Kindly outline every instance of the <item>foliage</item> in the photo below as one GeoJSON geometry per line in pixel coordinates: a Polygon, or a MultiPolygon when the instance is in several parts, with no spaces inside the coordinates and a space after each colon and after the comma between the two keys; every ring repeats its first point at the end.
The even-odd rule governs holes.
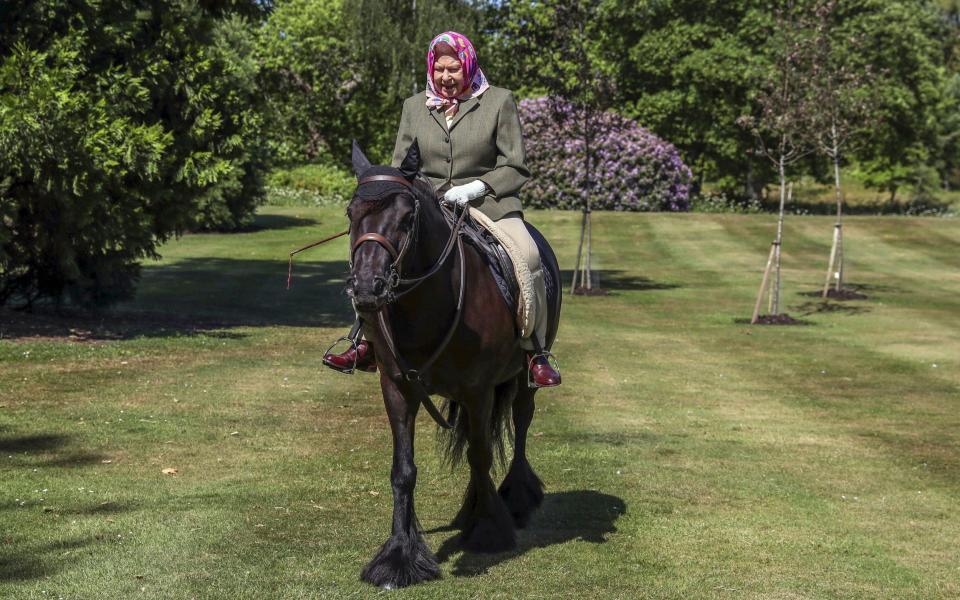
{"type": "Polygon", "coordinates": [[[604,35],[595,45],[617,83],[615,100],[619,110],[676,146],[696,177],[695,189],[699,189],[705,180],[720,181],[728,192],[754,196],[772,172],[769,165],[748,153],[755,143],[750,133],[737,126],[735,120],[749,111],[751,93],[758,75],[765,63],[762,53],[772,22],[772,16],[761,2],[750,0],[664,0],[659,2],[628,3],[608,1],[598,15],[604,35]]]}
{"type": "Polygon", "coordinates": [[[691,212],[704,213],[724,213],[753,214],[763,212],[763,205],[756,199],[744,199],[726,194],[721,191],[711,192],[705,191],[691,197],[689,209],[691,212]]]}
{"type": "Polygon", "coordinates": [[[882,0],[843,0],[837,3],[837,33],[835,49],[839,60],[853,70],[870,71],[875,75],[868,90],[873,99],[872,124],[859,132],[859,142],[853,155],[869,186],[890,192],[892,198],[900,187],[912,187],[915,194],[925,195],[939,186],[938,165],[943,148],[942,127],[949,122],[948,82],[945,77],[944,57],[949,35],[935,3],[882,0]]]}
{"type": "MultiPolygon", "coordinates": [[[[594,116],[599,128],[595,143],[597,161],[594,167],[594,188],[590,198],[592,206],[599,209],[640,211],[659,210],[682,211],[688,208],[691,174],[673,146],[631,121],[610,111],[594,116]]],[[[570,104],[553,102],[546,98],[521,100],[519,107],[525,134],[527,161],[532,173],[532,179],[524,188],[525,203],[529,206],[547,208],[580,208],[586,176],[583,155],[585,151],[583,138],[570,137],[563,117],[576,118],[576,112],[570,104]]]]}
{"type": "MultiPolygon", "coordinates": [[[[312,164],[288,169],[277,169],[268,176],[268,183],[271,188],[270,202],[276,204],[276,200],[285,205],[294,204],[301,201],[292,198],[304,198],[312,196],[322,199],[322,203],[332,203],[343,204],[351,197],[356,187],[356,177],[348,171],[325,164],[312,164]],[[308,195],[294,193],[296,191],[309,192],[308,195]],[[279,188],[289,190],[291,192],[278,192],[279,188]]],[[[312,205],[317,204],[317,200],[311,198],[308,204],[312,205]]]]}
{"type": "Polygon", "coordinates": [[[781,198],[785,192],[785,166],[796,162],[814,151],[817,130],[815,126],[821,107],[816,104],[815,87],[810,82],[817,67],[815,48],[814,26],[808,14],[789,1],[777,9],[773,30],[770,34],[771,61],[758,81],[753,93],[751,114],[740,117],[737,122],[755,136],[759,147],[757,152],[771,161],[777,169],[780,178],[781,198]]]}
{"type": "Polygon", "coordinates": [[[253,90],[244,79],[243,51],[230,31],[220,28],[221,18],[233,11],[253,12],[256,5],[239,2],[230,11],[174,1],[162,2],[149,9],[118,1],[80,3],[71,7],[52,1],[19,3],[8,14],[0,31],[0,170],[5,175],[0,188],[0,304],[12,301],[29,304],[42,297],[100,305],[131,295],[139,268],[136,260],[155,254],[155,244],[186,228],[196,226],[228,226],[242,221],[258,197],[261,158],[254,147],[258,120],[253,90]]]}
{"type": "MultiPolygon", "coordinates": [[[[770,164],[748,154],[755,142],[750,132],[736,126],[736,118],[750,112],[750,99],[763,73],[775,59],[769,40],[775,18],[775,4],[754,0],[659,0],[655,2],[628,2],[604,0],[593,15],[591,57],[604,65],[604,72],[615,81],[614,102],[618,110],[676,145],[698,181],[720,181],[725,189],[752,195],[775,176],[770,164]]],[[[873,175],[870,183],[892,191],[899,187],[936,183],[943,158],[957,154],[944,146],[956,139],[958,125],[953,118],[943,69],[946,56],[956,56],[956,10],[927,0],[838,0],[838,34],[847,34],[855,43],[845,43],[843,35],[837,37],[837,57],[851,69],[882,73],[870,88],[870,96],[878,101],[874,116],[878,124],[862,132],[854,159],[873,175]]],[[[506,1],[514,12],[520,4],[535,10],[540,3],[533,0],[506,1]]]]}
{"type": "Polygon", "coordinates": [[[457,0],[415,3],[404,1],[359,0],[352,2],[337,0],[290,0],[278,4],[260,33],[259,50],[264,66],[264,86],[268,96],[269,135],[270,145],[279,162],[286,165],[319,161],[347,166],[351,141],[357,139],[375,162],[388,162],[392,152],[403,99],[424,89],[426,75],[424,61],[427,46],[431,38],[444,30],[456,29],[470,36],[476,31],[476,12],[468,2],[457,0]]]}
{"type": "Polygon", "coordinates": [[[255,38],[249,20],[237,16],[232,16],[214,25],[212,44],[205,49],[211,65],[206,74],[207,79],[202,87],[196,84],[198,94],[202,94],[215,106],[220,118],[217,129],[210,132],[218,155],[229,163],[229,168],[197,196],[195,213],[190,229],[219,230],[232,230],[248,225],[252,219],[254,210],[264,200],[264,174],[271,160],[264,137],[262,93],[259,88],[259,68],[255,53],[255,38]]]}

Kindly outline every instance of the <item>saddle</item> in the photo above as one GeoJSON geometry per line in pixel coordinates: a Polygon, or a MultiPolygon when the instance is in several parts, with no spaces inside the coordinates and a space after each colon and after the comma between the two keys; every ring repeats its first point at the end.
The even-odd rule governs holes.
{"type": "MultiPolygon", "coordinates": [[[[504,246],[486,226],[493,223],[484,215],[472,207],[461,225],[461,233],[466,241],[478,251],[488,266],[502,298],[511,314],[516,315],[515,324],[518,336],[523,336],[525,327],[523,306],[524,300],[513,260],[504,246]]],[[[532,329],[532,323],[528,326],[532,329]]]]}

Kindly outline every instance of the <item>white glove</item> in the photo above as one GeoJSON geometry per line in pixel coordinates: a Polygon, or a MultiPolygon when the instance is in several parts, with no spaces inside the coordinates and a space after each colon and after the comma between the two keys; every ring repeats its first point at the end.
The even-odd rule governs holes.
{"type": "Polygon", "coordinates": [[[452,187],[445,192],[444,197],[444,201],[448,203],[463,206],[471,201],[484,196],[487,192],[486,184],[480,180],[475,180],[467,184],[452,187]]]}

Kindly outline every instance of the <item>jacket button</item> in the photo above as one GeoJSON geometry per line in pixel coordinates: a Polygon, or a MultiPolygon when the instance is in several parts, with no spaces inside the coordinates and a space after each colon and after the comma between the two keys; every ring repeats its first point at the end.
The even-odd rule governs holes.
{"type": "Polygon", "coordinates": [[[445,161],[448,163],[452,162],[450,157],[446,157],[445,161]]]}
{"type": "Polygon", "coordinates": [[[449,143],[449,137],[445,137],[444,140],[445,143],[449,143]]]}

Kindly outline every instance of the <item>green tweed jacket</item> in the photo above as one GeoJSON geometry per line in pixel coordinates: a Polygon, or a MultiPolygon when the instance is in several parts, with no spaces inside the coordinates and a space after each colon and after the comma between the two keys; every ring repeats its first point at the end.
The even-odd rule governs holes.
{"type": "Polygon", "coordinates": [[[522,206],[518,196],[519,191],[530,175],[525,163],[524,143],[516,105],[510,90],[491,86],[482,95],[463,101],[448,130],[443,113],[425,106],[426,97],[422,92],[407,99],[404,103],[392,163],[394,167],[399,167],[412,141],[417,138],[422,160],[422,171],[438,190],[454,185],[462,185],[477,179],[482,180],[492,192],[487,194],[479,205],[472,203],[494,221],[512,212],[522,212],[522,206]]]}

